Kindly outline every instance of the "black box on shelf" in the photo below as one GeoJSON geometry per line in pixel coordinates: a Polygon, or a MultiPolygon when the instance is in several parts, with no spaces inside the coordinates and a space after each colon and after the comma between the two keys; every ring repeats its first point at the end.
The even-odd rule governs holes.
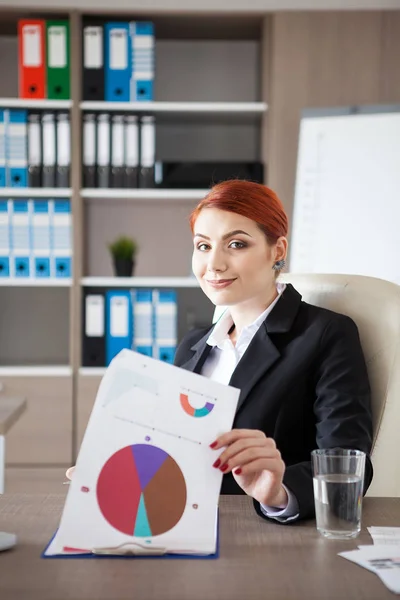
{"type": "Polygon", "coordinates": [[[236,179],[248,180],[259,183],[264,183],[264,165],[260,162],[236,162],[215,161],[211,162],[160,162],[156,163],[155,174],[155,187],[162,188],[174,188],[189,189],[208,188],[214,184],[227,180],[236,179]]]}

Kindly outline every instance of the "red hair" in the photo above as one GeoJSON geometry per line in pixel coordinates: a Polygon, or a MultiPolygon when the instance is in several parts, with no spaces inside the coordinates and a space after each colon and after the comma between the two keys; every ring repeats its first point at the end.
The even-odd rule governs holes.
{"type": "Polygon", "coordinates": [[[214,185],[204,199],[199,203],[190,216],[190,226],[193,234],[195,222],[200,212],[206,208],[215,208],[239,214],[255,221],[266,236],[268,243],[274,244],[280,236],[286,237],[288,230],[288,219],[282,203],[274,191],[262,184],[240,180],[229,180],[214,185]]]}

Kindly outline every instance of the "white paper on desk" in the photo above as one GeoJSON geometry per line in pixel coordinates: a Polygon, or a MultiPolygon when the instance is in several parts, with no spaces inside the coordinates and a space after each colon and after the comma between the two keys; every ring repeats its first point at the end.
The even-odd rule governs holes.
{"type": "Polygon", "coordinates": [[[94,548],[114,548],[126,543],[140,544],[145,549],[164,548],[171,552],[210,554],[216,551],[216,512],[223,473],[211,466],[220,453],[210,449],[209,445],[221,434],[231,429],[240,393],[238,389],[220,384],[205,377],[128,350],[123,350],[114,358],[102,379],[81,447],[57,534],[46,551],[46,555],[66,553],[90,551],[94,548]]]}
{"type": "Polygon", "coordinates": [[[385,546],[372,545],[368,546],[359,546],[358,550],[339,553],[339,555],[377,574],[384,584],[394,593],[400,594],[400,545],[396,546],[385,546]]]}
{"type": "Polygon", "coordinates": [[[376,527],[372,526],[367,528],[375,544],[380,545],[400,545],[400,527],[376,527]]]}

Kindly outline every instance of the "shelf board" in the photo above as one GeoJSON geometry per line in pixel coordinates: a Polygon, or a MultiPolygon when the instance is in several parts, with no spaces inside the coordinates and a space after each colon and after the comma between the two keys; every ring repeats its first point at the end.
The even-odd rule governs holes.
{"type": "Polygon", "coordinates": [[[181,189],[140,189],[96,188],[90,189],[81,189],[81,197],[95,199],[116,199],[139,200],[193,200],[202,199],[210,191],[206,189],[191,189],[187,190],[181,189]]]}
{"type": "Polygon", "coordinates": [[[72,278],[45,278],[41,279],[37,278],[20,278],[0,277],[0,287],[72,287],[72,278]]]}
{"type": "Polygon", "coordinates": [[[158,101],[140,102],[119,102],[93,101],[85,101],[80,103],[80,109],[87,111],[103,111],[107,112],[116,111],[146,113],[231,113],[235,114],[240,113],[263,113],[267,111],[268,105],[263,102],[162,102],[158,101]]]}
{"type": "Polygon", "coordinates": [[[105,373],[106,371],[106,367],[80,367],[79,370],[79,375],[86,376],[98,376],[102,377],[105,373]]]}
{"type": "Polygon", "coordinates": [[[18,98],[0,98],[0,107],[9,108],[34,109],[50,109],[57,110],[70,109],[72,106],[72,100],[53,100],[43,99],[37,100],[18,98]]]}
{"type": "Polygon", "coordinates": [[[42,366],[0,366],[0,376],[41,376],[64,377],[72,376],[72,368],[69,366],[42,366]]]}
{"type": "Polygon", "coordinates": [[[52,198],[57,197],[63,198],[67,197],[71,197],[72,193],[71,188],[36,188],[4,187],[0,188],[0,197],[21,198],[29,197],[30,198],[38,198],[50,197],[52,198]]]}
{"type": "Polygon", "coordinates": [[[186,288],[199,287],[197,280],[193,277],[85,277],[81,279],[81,285],[87,287],[147,287],[151,288],[155,287],[186,288]]]}

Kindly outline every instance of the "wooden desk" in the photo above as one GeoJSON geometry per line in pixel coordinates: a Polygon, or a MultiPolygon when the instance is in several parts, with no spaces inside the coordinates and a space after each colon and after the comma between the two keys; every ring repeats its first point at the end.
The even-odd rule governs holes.
{"type": "Polygon", "coordinates": [[[22,398],[16,398],[0,397],[0,494],[4,493],[4,482],[5,460],[5,436],[8,431],[19,418],[26,408],[26,400],[22,398]]]}
{"type": "Polygon", "coordinates": [[[57,527],[62,509],[64,495],[27,494],[4,495],[0,500],[0,528],[12,530],[19,536],[19,544],[15,549],[0,554],[0,598],[6,600],[123,600],[259,600],[316,600],[361,599],[382,600],[395,598],[374,574],[338,556],[339,551],[354,549],[359,544],[371,544],[372,540],[366,531],[365,526],[400,526],[400,498],[388,499],[368,498],[364,500],[363,531],[357,539],[348,541],[326,540],[318,534],[313,521],[286,526],[264,521],[256,515],[250,499],[245,496],[222,496],[220,504],[220,558],[212,560],[122,559],[41,559],[40,554],[57,527]]]}

